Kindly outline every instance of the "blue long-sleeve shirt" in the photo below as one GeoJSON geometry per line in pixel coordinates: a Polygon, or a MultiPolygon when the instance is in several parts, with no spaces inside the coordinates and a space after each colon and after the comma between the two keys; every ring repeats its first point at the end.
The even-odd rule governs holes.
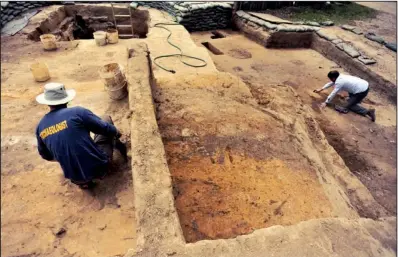
{"type": "Polygon", "coordinates": [[[90,132],[111,137],[117,136],[117,129],[112,124],[105,122],[89,110],[81,107],[74,107],[72,108],[64,108],[54,110],[45,115],[39,123],[36,130],[36,135],[38,143],[38,150],[43,159],[51,161],[54,160],[60,163],[66,178],[79,182],[86,182],[98,177],[99,174],[103,173],[108,164],[108,158],[104,152],[97,148],[93,140],[90,136],[90,132]]]}

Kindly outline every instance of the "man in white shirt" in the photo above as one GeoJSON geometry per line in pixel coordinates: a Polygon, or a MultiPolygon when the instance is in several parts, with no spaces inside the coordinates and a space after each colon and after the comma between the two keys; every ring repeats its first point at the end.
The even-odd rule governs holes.
{"type": "Polygon", "coordinates": [[[367,109],[359,105],[359,104],[367,95],[369,91],[369,83],[363,79],[353,76],[341,74],[337,71],[329,71],[328,76],[331,81],[325,85],[320,89],[313,91],[318,93],[334,85],[334,89],[327,98],[325,102],[321,104],[322,109],[323,108],[332,101],[332,100],[339,91],[345,91],[349,93],[349,99],[347,105],[343,108],[343,112],[347,113],[349,109],[350,110],[358,114],[365,116],[369,116],[374,123],[375,119],[375,109],[367,109]]]}

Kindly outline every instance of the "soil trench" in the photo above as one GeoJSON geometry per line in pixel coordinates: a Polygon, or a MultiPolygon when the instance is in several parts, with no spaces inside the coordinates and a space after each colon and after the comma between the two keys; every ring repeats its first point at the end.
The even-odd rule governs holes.
{"type": "MultiPolygon", "coordinates": [[[[184,47],[184,54],[195,55],[207,61],[207,66],[197,69],[187,66],[178,58],[163,59],[163,63],[179,72],[172,75],[151,63],[153,70],[128,66],[127,58],[139,58],[131,47],[132,40],[121,40],[115,45],[97,46],[93,40],[59,41],[57,51],[43,51],[41,43],[27,40],[24,33],[37,40],[42,33],[59,33],[63,40],[74,40],[65,34],[75,13],[88,23],[82,26],[89,31],[73,38],[85,38],[94,30],[111,27],[108,23],[111,9],[100,4],[81,8],[78,4],[67,8],[57,7],[57,14],[45,22],[30,24],[13,37],[2,37],[1,66],[1,120],[1,156],[2,225],[1,242],[2,256],[130,256],[141,244],[147,247],[136,255],[160,255],[166,244],[167,255],[182,256],[183,251],[201,247],[207,257],[213,254],[224,255],[228,251],[223,249],[217,253],[215,248],[226,242],[218,240],[210,248],[208,242],[181,247],[180,229],[175,214],[176,209],[186,242],[210,239],[231,238],[276,225],[288,226],[300,223],[299,229],[293,227],[264,230],[228,243],[231,248],[249,252],[249,256],[268,248],[272,250],[273,238],[282,241],[288,236],[286,251],[291,251],[290,244],[300,242],[289,236],[303,233],[304,238],[320,237],[338,243],[336,247],[347,248],[339,239],[355,235],[353,248],[383,254],[380,244],[393,238],[383,231],[369,229],[360,222],[375,222],[358,216],[373,218],[396,214],[396,107],[372,90],[363,106],[376,108],[377,122],[350,113],[342,116],[331,109],[320,109],[319,105],[328,94],[317,95],[312,91],[328,82],[326,75],[330,69],[344,70],[315,51],[308,49],[267,49],[234,31],[201,32],[192,34],[193,43],[184,27],[173,25],[173,41],[184,47]],[[35,98],[47,82],[61,82],[79,92],[69,106],[83,106],[98,115],[107,114],[111,116],[131,154],[131,135],[135,136],[137,153],[147,146],[153,157],[138,155],[139,176],[133,181],[143,188],[147,198],[134,194],[130,158],[126,164],[115,150],[113,171],[92,191],[83,191],[65,179],[58,164],[46,162],[39,157],[34,133],[36,125],[48,111],[48,107],[36,104],[35,98]],[[104,65],[115,62],[137,74],[135,91],[131,99],[148,99],[136,105],[147,111],[134,116],[127,98],[118,102],[110,100],[97,71],[104,65]],[[45,62],[49,68],[51,79],[40,83],[33,80],[29,67],[33,62],[45,62]],[[168,170],[164,161],[163,150],[153,116],[150,93],[144,89],[148,71],[155,80],[150,81],[159,129],[166,154],[168,170]],[[140,119],[139,128],[150,132],[143,136],[131,127],[131,118],[140,119]],[[348,168],[369,189],[379,206],[357,180],[348,172],[348,168]],[[370,242],[369,250],[356,246],[361,239],[370,242]],[[168,169],[172,179],[175,207],[171,197],[168,169]],[[343,218],[318,220],[308,226],[300,222],[324,218],[343,218]],[[384,210],[369,210],[375,205],[384,210]],[[253,249],[260,242],[267,242],[260,247],[253,249]]],[[[142,38],[133,40],[147,43],[149,59],[176,49],[165,43],[169,32],[152,26],[155,22],[166,21],[165,15],[159,11],[137,10],[134,15],[135,33],[142,38]]],[[[311,34],[301,34],[303,47],[307,47],[311,34]]],[[[337,254],[334,243],[326,250],[337,254]]],[[[345,96],[341,95],[335,101],[342,102],[345,96]]],[[[128,25],[130,21],[124,20],[121,24],[128,25]]],[[[281,46],[290,46],[288,41],[281,46]]]]}
{"type": "MultiPolygon", "coordinates": [[[[253,57],[249,59],[239,61],[231,56],[221,56],[211,55],[218,69],[235,74],[248,84],[254,97],[261,103],[268,106],[273,103],[273,99],[264,99],[261,92],[267,89],[267,85],[286,85],[294,88],[305,103],[312,107],[316,118],[329,142],[343,159],[354,175],[358,177],[361,181],[370,191],[375,199],[392,215],[396,215],[396,106],[390,103],[375,92],[371,92],[363,104],[366,107],[376,109],[377,118],[376,123],[372,123],[368,118],[351,113],[344,115],[338,113],[331,109],[320,110],[319,105],[326,97],[328,93],[316,94],[311,91],[323,86],[328,81],[326,76],[329,70],[336,69],[343,73],[347,73],[337,65],[313,50],[305,49],[286,50],[268,49],[251,41],[243,36],[230,35],[229,37],[212,41],[215,47],[226,52],[231,49],[240,48],[250,52],[253,57]]],[[[208,38],[207,33],[194,33],[193,37],[198,43],[208,38]]],[[[375,218],[360,206],[356,206],[361,216],[375,218]]],[[[335,101],[340,104],[345,101],[345,95],[340,95],[335,101]]]]}
{"type": "MultiPolygon", "coordinates": [[[[311,153],[303,149],[303,136],[307,133],[304,119],[295,119],[292,115],[287,113],[285,118],[271,111],[263,110],[262,105],[268,103],[258,103],[246,85],[227,73],[214,73],[164,79],[159,79],[154,89],[154,99],[159,127],[165,147],[169,168],[173,181],[173,191],[181,224],[186,241],[191,242],[206,239],[229,238],[249,233],[257,229],[277,225],[290,225],[305,220],[327,217],[336,217],[339,212],[330,200],[319,180],[311,153]]],[[[283,93],[273,105],[276,111],[294,103],[295,95],[286,86],[281,89],[283,93]],[[287,98],[289,103],[283,103],[287,98]]],[[[293,112],[306,112],[298,105],[293,112]]],[[[263,94],[269,97],[273,94],[263,94]]],[[[342,197],[339,193],[336,198],[342,197]]],[[[339,202],[346,201],[341,198],[339,202]]]]}
{"type": "Polygon", "coordinates": [[[110,29],[116,29],[116,25],[120,34],[132,34],[131,23],[133,27],[134,37],[141,38],[146,38],[148,31],[149,12],[146,10],[139,10],[137,9],[131,10],[131,22],[128,9],[123,6],[115,5],[114,10],[109,4],[95,5],[76,4],[57,7],[48,16],[42,17],[46,19],[38,23],[35,29],[33,23],[24,29],[28,34],[28,38],[35,41],[40,41],[40,35],[49,33],[55,35],[58,41],[70,41],[82,39],[93,39],[93,32],[98,31],[107,31],[110,29]],[[116,15],[116,24],[112,12],[116,15]]]}

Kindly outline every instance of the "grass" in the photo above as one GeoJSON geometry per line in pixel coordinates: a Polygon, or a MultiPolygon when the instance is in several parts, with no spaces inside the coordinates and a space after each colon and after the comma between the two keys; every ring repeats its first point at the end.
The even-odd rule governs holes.
{"type": "Polygon", "coordinates": [[[296,21],[313,21],[320,22],[330,20],[337,24],[341,24],[349,22],[355,20],[361,20],[369,18],[373,18],[377,15],[377,11],[368,7],[364,6],[354,3],[349,3],[351,4],[337,5],[333,4],[327,8],[321,9],[316,9],[309,7],[302,6],[291,10],[291,13],[289,13],[289,19],[296,21]]]}

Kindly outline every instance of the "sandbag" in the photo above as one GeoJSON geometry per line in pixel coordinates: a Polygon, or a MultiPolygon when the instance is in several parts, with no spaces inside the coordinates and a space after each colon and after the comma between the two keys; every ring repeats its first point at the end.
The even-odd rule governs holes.
{"type": "Polygon", "coordinates": [[[378,43],[383,44],[385,43],[384,39],[381,37],[376,35],[375,33],[369,32],[370,33],[366,33],[365,36],[368,39],[374,41],[378,43]]]}
{"type": "Polygon", "coordinates": [[[395,52],[397,52],[397,47],[396,43],[386,43],[385,46],[389,49],[395,52]]]}
{"type": "Polygon", "coordinates": [[[354,28],[354,29],[350,31],[356,34],[359,35],[363,34],[362,30],[361,30],[358,28],[354,28]]]}
{"type": "Polygon", "coordinates": [[[323,38],[329,41],[332,41],[338,39],[337,36],[336,36],[332,34],[330,34],[321,30],[320,30],[316,32],[317,34],[318,35],[323,38]]]}
{"type": "Polygon", "coordinates": [[[363,64],[368,65],[376,63],[376,60],[373,59],[364,55],[362,55],[358,57],[358,60],[362,62],[363,64]]]}
{"type": "Polygon", "coordinates": [[[334,22],[332,21],[325,21],[321,22],[321,25],[326,26],[333,26],[334,24],[334,22]]]}
{"type": "Polygon", "coordinates": [[[309,32],[316,31],[318,30],[314,27],[307,26],[303,25],[302,26],[296,25],[279,25],[276,27],[276,31],[285,32],[309,32]]]}
{"type": "Polygon", "coordinates": [[[336,45],[336,47],[343,51],[353,58],[359,57],[361,54],[352,46],[345,43],[340,43],[336,45]]]}
{"type": "Polygon", "coordinates": [[[337,44],[335,45],[342,43],[343,41],[344,40],[337,38],[339,39],[332,40],[332,43],[337,44]]]}
{"type": "Polygon", "coordinates": [[[304,22],[304,25],[317,26],[319,27],[321,25],[317,22],[310,21],[308,22],[304,22]]]}
{"type": "Polygon", "coordinates": [[[138,2],[141,4],[145,3],[147,5],[153,8],[157,8],[163,10],[167,12],[171,15],[176,17],[177,21],[182,25],[189,31],[197,31],[219,29],[227,28],[230,24],[232,13],[232,7],[233,3],[213,2],[138,2]]]}
{"type": "Polygon", "coordinates": [[[353,31],[351,30],[355,29],[355,27],[350,25],[343,25],[340,27],[346,30],[353,31]]]}

